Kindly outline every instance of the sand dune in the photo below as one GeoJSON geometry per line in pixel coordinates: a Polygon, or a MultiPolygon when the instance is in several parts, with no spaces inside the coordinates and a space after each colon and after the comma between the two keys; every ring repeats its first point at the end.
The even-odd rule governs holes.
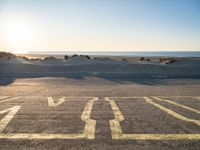
{"type": "Polygon", "coordinates": [[[38,60],[40,61],[25,60],[21,58],[9,59],[10,60],[0,58],[0,75],[7,75],[11,74],[14,75],[26,73],[33,74],[33,73],[50,75],[51,74],[59,73],[63,75],[66,73],[91,73],[95,74],[102,73],[112,73],[129,74],[135,76],[146,76],[144,77],[153,76],[162,76],[169,77],[167,76],[180,77],[200,77],[200,59],[181,59],[176,62],[171,64],[167,64],[163,65],[163,64],[157,61],[152,62],[150,61],[126,61],[116,60],[108,58],[104,58],[88,59],[82,56],[76,56],[78,57],[73,57],[66,60],[63,59],[59,60],[38,60]]]}

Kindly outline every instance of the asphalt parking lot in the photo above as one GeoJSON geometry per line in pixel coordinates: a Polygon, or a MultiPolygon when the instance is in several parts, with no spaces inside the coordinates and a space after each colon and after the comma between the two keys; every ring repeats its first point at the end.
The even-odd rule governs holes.
{"type": "Polygon", "coordinates": [[[157,84],[152,79],[153,84],[144,84],[133,82],[117,82],[94,78],[82,80],[47,78],[37,78],[33,79],[23,79],[17,80],[12,84],[0,87],[0,149],[199,149],[200,145],[200,95],[199,80],[166,80],[157,84]]]}

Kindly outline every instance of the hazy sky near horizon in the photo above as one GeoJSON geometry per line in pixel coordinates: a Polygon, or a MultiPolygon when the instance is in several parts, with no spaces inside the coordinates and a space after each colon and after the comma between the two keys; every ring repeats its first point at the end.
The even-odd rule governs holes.
{"type": "Polygon", "coordinates": [[[200,0],[55,0],[0,0],[0,50],[6,50],[14,52],[21,52],[38,50],[47,51],[52,51],[56,50],[60,51],[81,50],[89,50],[93,51],[98,50],[143,50],[147,51],[158,50],[200,50],[200,0]]]}

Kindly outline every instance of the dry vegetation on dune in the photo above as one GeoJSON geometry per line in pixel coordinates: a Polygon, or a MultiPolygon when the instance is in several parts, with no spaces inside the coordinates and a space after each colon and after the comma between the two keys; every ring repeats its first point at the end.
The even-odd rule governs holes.
{"type": "MultiPolygon", "coordinates": [[[[15,59],[16,60],[18,59],[27,61],[27,62],[31,61],[32,62],[61,62],[64,60],[70,61],[73,60],[75,61],[90,60],[94,62],[114,62],[132,63],[130,62],[134,63],[138,61],[138,60],[135,59],[134,61],[129,61],[127,58],[119,57],[121,59],[117,59],[117,60],[112,57],[93,57],[93,58],[87,55],[80,55],[76,54],[70,55],[64,55],[63,59],[57,58],[53,56],[49,56],[44,58],[30,58],[23,56],[13,54],[9,52],[6,52],[0,51],[0,59],[9,60],[15,59]],[[77,59],[74,59],[75,58],[77,59]]],[[[178,61],[178,59],[173,57],[165,57],[155,58],[159,61],[155,61],[154,59],[156,59],[153,57],[146,57],[148,58],[140,57],[142,58],[138,58],[140,62],[149,63],[166,64],[168,64],[173,63],[178,61]]]]}
{"type": "MultiPolygon", "coordinates": [[[[43,58],[29,58],[25,56],[18,56],[12,53],[8,52],[0,51],[0,58],[7,59],[14,59],[18,58],[26,60],[37,61],[46,60],[44,61],[49,61],[62,60],[55,57],[51,56],[46,57],[42,59],[43,58]]],[[[82,55],[74,54],[70,56],[66,55],[64,57],[65,61],[66,60],[70,58],[79,57],[77,56],[88,58],[86,59],[91,59],[90,56],[86,55],[82,55]]]]}
{"type": "Polygon", "coordinates": [[[164,58],[159,58],[159,60],[160,62],[165,64],[172,63],[177,61],[177,59],[172,57],[162,57],[164,58]]]}
{"type": "Polygon", "coordinates": [[[7,52],[0,51],[0,58],[12,59],[17,57],[17,56],[11,53],[7,52]]]}
{"type": "Polygon", "coordinates": [[[150,62],[152,61],[148,58],[141,57],[140,60],[141,61],[146,61],[150,62]]]}

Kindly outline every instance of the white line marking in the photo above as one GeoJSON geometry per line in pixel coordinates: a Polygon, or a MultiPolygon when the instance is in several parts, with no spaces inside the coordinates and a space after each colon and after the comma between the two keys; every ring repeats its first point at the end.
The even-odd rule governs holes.
{"type": "MultiPolygon", "coordinates": [[[[167,98],[165,97],[174,98],[197,98],[199,97],[187,96],[167,96],[155,95],[157,96],[153,95],[151,95],[147,97],[156,97],[167,98]]],[[[109,98],[114,98],[112,99],[116,98],[119,99],[120,98],[124,99],[135,98],[139,98],[143,99],[145,97],[143,96],[129,96],[125,97],[106,97],[109,98]]],[[[199,98],[200,100],[200,97],[199,98]]]]}
{"type": "Polygon", "coordinates": [[[110,103],[113,113],[115,117],[115,119],[111,120],[109,120],[110,127],[112,135],[112,139],[120,139],[121,136],[122,138],[123,133],[122,129],[120,125],[120,121],[121,123],[124,119],[124,117],[119,109],[119,108],[114,100],[112,100],[107,97],[105,97],[105,101],[108,101],[110,103]]]}
{"type": "MultiPolygon", "coordinates": [[[[200,134],[123,134],[117,139],[124,140],[200,140],[200,134]]],[[[45,134],[27,133],[10,133],[8,134],[0,133],[0,139],[27,139],[32,140],[39,139],[43,140],[58,139],[83,139],[86,137],[82,134],[70,134],[72,135],[64,134],[45,134]]]]}
{"type": "Polygon", "coordinates": [[[0,111],[0,114],[3,114],[8,112],[8,113],[5,117],[0,120],[0,132],[2,132],[6,127],[15,115],[19,110],[21,107],[22,106],[15,106],[10,108],[9,108],[5,110],[0,111]]]}
{"type": "Polygon", "coordinates": [[[110,99],[107,97],[104,99],[109,102],[113,111],[115,118],[116,119],[110,120],[109,120],[112,137],[112,139],[123,140],[200,140],[200,134],[124,134],[120,125],[120,121],[121,123],[124,119],[124,117],[115,101],[110,99]]]}
{"type": "Polygon", "coordinates": [[[199,114],[200,114],[200,111],[190,107],[183,105],[173,101],[159,98],[157,97],[151,97],[155,99],[155,100],[162,101],[163,101],[177,106],[185,109],[196,113],[199,114]]]}
{"type": "Polygon", "coordinates": [[[42,134],[38,133],[39,134],[35,133],[10,133],[8,134],[0,133],[0,139],[30,139],[28,140],[39,139],[45,140],[54,139],[84,139],[85,137],[85,135],[83,134],[48,134],[40,133],[42,134]]]}
{"type": "Polygon", "coordinates": [[[0,100],[2,100],[8,98],[10,96],[0,96],[0,100]]]}
{"type": "MultiPolygon", "coordinates": [[[[86,99],[95,98],[93,97],[80,97],[82,96],[78,97],[69,96],[65,96],[63,97],[74,99],[86,99]]],[[[24,98],[41,98],[41,97],[41,96],[24,96],[24,98]]],[[[46,96],[42,96],[42,97],[43,98],[48,98],[46,99],[50,98],[46,96]]]]}
{"type": "MultiPolygon", "coordinates": [[[[0,133],[0,139],[93,139],[95,138],[95,134],[96,120],[90,119],[91,113],[93,106],[94,102],[98,100],[98,98],[97,97],[93,97],[93,99],[88,101],[81,116],[82,121],[86,122],[85,123],[85,126],[83,132],[84,133],[76,134],[57,134],[39,133],[11,133],[5,134],[7,133],[0,133]]],[[[4,113],[10,110],[3,110],[5,111],[2,111],[0,112],[4,113]]]]}
{"type": "Polygon", "coordinates": [[[12,97],[14,98],[10,98],[0,101],[0,103],[1,103],[9,101],[14,100],[21,98],[22,97],[12,97]]]}
{"type": "Polygon", "coordinates": [[[123,140],[200,140],[200,134],[125,134],[121,135],[118,139],[123,140]]]}
{"type": "MultiPolygon", "coordinates": [[[[164,96],[158,95],[154,96],[156,95],[152,95],[147,97],[156,97],[167,98],[165,97],[174,98],[172,97],[177,98],[185,98],[183,97],[187,98],[191,97],[192,98],[199,98],[196,96],[197,97],[193,96],[164,96]]],[[[130,97],[126,96],[128,97],[107,97],[110,98],[118,98],[116,99],[121,98],[127,99],[126,98],[128,99],[129,98],[141,98],[141,99],[145,96],[128,96],[130,97]]],[[[76,99],[83,98],[94,98],[92,97],[86,97],[88,96],[84,97],[85,96],[79,97],[70,97],[64,96],[67,98],[72,98],[76,99]]],[[[23,98],[41,98],[41,96],[27,96],[23,96],[23,98]]],[[[10,96],[1,96],[0,98],[1,100],[1,97],[6,97],[7,98],[10,96]]],[[[42,96],[44,98],[49,98],[46,96],[42,96]]]]}
{"type": "Polygon", "coordinates": [[[96,120],[94,120],[90,119],[91,113],[93,107],[94,101],[96,101],[99,99],[97,98],[92,99],[94,100],[89,100],[89,101],[86,105],[81,117],[82,120],[86,122],[84,129],[84,130],[83,134],[89,139],[93,139],[95,138],[95,134],[96,120]]]}
{"type": "Polygon", "coordinates": [[[198,100],[200,100],[200,97],[192,97],[198,100]]]}
{"type": "Polygon", "coordinates": [[[66,101],[65,98],[66,97],[62,97],[60,100],[59,98],[57,103],[55,103],[53,98],[52,97],[48,97],[48,105],[51,107],[56,107],[60,105],[61,104],[66,101]]]}
{"type": "Polygon", "coordinates": [[[143,97],[141,96],[130,96],[128,97],[105,97],[105,100],[107,98],[111,98],[115,99],[115,98],[119,99],[120,98],[124,99],[135,98],[139,98],[143,99],[143,97]]]}
{"type": "Polygon", "coordinates": [[[152,97],[164,97],[177,98],[189,98],[194,96],[149,96],[152,97]]]}
{"type": "Polygon", "coordinates": [[[200,126],[200,120],[191,119],[181,115],[163,106],[152,101],[153,100],[147,97],[144,97],[146,102],[153,105],[154,106],[160,109],[161,110],[162,110],[172,116],[180,120],[181,120],[195,124],[199,126],[200,126]]]}

